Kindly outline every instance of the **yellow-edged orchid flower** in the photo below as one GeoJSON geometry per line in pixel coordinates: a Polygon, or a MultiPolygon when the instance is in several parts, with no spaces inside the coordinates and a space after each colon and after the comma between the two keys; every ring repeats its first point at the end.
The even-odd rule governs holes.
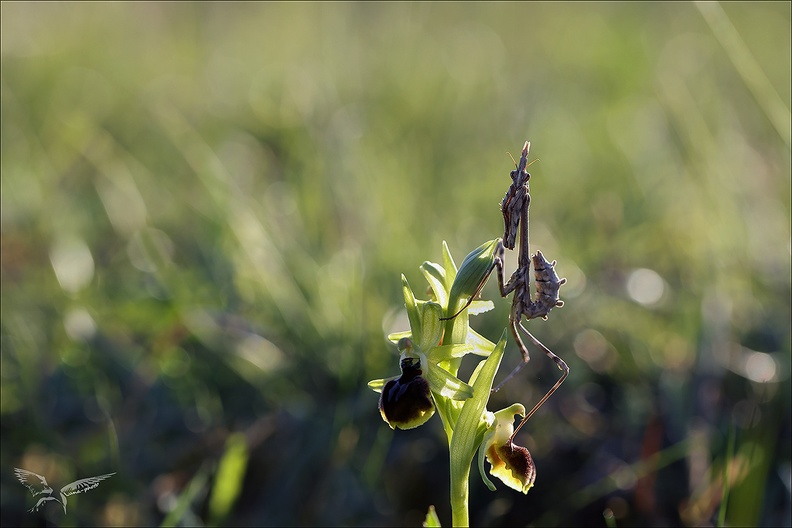
{"type": "Polygon", "coordinates": [[[494,486],[484,473],[484,457],[491,464],[490,474],[498,478],[509,487],[526,494],[534,483],[536,476],[536,469],[531,456],[527,448],[514,444],[511,439],[514,429],[513,423],[515,415],[525,416],[525,407],[519,403],[494,413],[487,412],[484,419],[489,425],[479,451],[479,470],[484,481],[490,489],[495,490],[494,486]]]}

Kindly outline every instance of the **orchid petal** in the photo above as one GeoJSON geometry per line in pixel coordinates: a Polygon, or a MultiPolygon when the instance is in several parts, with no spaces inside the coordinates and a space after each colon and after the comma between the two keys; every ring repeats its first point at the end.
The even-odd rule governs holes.
{"type": "Polygon", "coordinates": [[[446,286],[446,271],[439,265],[433,262],[425,261],[420,267],[434,294],[436,300],[441,306],[446,307],[448,304],[448,294],[449,290],[446,286]]]}
{"type": "Polygon", "coordinates": [[[401,376],[394,376],[389,378],[372,380],[368,382],[368,387],[375,392],[381,393],[383,388],[386,383],[392,380],[397,379],[401,376]]]}
{"type": "Polygon", "coordinates": [[[482,356],[487,357],[491,351],[495,348],[495,344],[472,329],[469,328],[466,341],[467,344],[473,346],[474,350],[473,353],[482,356]]]}
{"type": "Polygon", "coordinates": [[[405,338],[412,338],[412,331],[404,331],[400,332],[390,333],[387,337],[388,340],[395,344],[399,342],[400,339],[405,338]]]}
{"type": "Polygon", "coordinates": [[[470,353],[478,353],[473,346],[468,344],[459,344],[457,345],[440,345],[429,350],[427,357],[430,362],[435,364],[455,358],[460,358],[470,353]]]}
{"type": "Polygon", "coordinates": [[[427,377],[432,391],[441,397],[456,400],[465,400],[474,396],[474,389],[469,385],[463,382],[437,365],[429,364],[427,370],[427,377]]]}
{"type": "Polygon", "coordinates": [[[475,300],[471,302],[468,308],[469,315],[476,315],[490,311],[494,309],[494,305],[493,301],[489,300],[475,300]]]}
{"type": "Polygon", "coordinates": [[[426,351],[438,344],[442,338],[444,329],[444,325],[441,321],[443,310],[439,304],[432,302],[426,302],[421,307],[421,330],[419,346],[422,350],[426,351]]]}
{"type": "Polygon", "coordinates": [[[403,294],[410,326],[413,336],[421,336],[421,319],[414,294],[405,276],[402,274],[403,294]]]}
{"type": "Polygon", "coordinates": [[[456,278],[457,272],[457,268],[455,263],[452,257],[449,249],[447,243],[443,240],[443,259],[445,272],[446,284],[446,289],[450,292],[453,284],[456,278]]]}

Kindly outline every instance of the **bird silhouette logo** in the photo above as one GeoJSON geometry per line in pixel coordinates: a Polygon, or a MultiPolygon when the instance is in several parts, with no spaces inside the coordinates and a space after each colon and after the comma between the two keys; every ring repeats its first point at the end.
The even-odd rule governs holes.
{"type": "Polygon", "coordinates": [[[15,468],[14,472],[17,478],[22,484],[28,488],[33,496],[42,495],[47,495],[38,499],[35,506],[29,510],[29,512],[38,511],[47,501],[55,501],[61,504],[66,514],[67,497],[73,495],[91,490],[97,487],[100,482],[116,474],[115,472],[98,476],[80,479],[66,485],[60,489],[60,500],[52,495],[54,491],[49,485],[45,477],[27,470],[15,468]]]}

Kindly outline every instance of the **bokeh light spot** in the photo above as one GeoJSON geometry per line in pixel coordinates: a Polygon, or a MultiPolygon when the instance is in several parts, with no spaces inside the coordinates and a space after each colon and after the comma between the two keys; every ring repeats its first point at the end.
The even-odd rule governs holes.
{"type": "Polygon", "coordinates": [[[67,311],[64,317],[64,325],[66,333],[73,341],[82,342],[87,341],[95,335],[96,331],[96,323],[89,313],[83,308],[74,308],[67,311]]]}
{"type": "Polygon", "coordinates": [[[770,354],[759,352],[752,352],[747,357],[745,365],[745,374],[747,378],[754,382],[763,383],[769,382],[774,380],[776,375],[777,369],[776,362],[770,354]]]}
{"type": "Polygon", "coordinates": [[[665,283],[661,276],[653,270],[645,268],[640,268],[631,272],[628,277],[626,285],[629,296],[635,301],[645,306],[649,306],[657,304],[662,297],[665,291],[665,283]]]}
{"type": "Polygon", "coordinates": [[[127,253],[131,263],[136,268],[144,272],[153,273],[163,266],[170,263],[174,250],[174,246],[169,236],[164,232],[160,230],[152,228],[144,228],[135,233],[130,239],[127,248],[127,253]]]}
{"type": "Polygon", "coordinates": [[[82,239],[74,237],[61,237],[54,243],[50,251],[50,260],[60,286],[68,292],[75,293],[87,286],[93,278],[94,272],[94,261],[90,250],[82,239]]]}
{"type": "Polygon", "coordinates": [[[576,354],[588,364],[592,370],[599,372],[608,371],[613,365],[616,359],[616,355],[615,350],[603,335],[599,332],[593,329],[585,329],[576,336],[573,344],[576,354]]]}
{"type": "Polygon", "coordinates": [[[565,258],[563,261],[563,265],[564,271],[563,275],[567,280],[561,293],[563,299],[571,299],[579,296],[586,290],[586,275],[571,259],[565,258]]]}
{"type": "Polygon", "coordinates": [[[257,367],[264,373],[268,373],[279,368],[283,363],[285,358],[283,353],[278,347],[268,340],[256,334],[250,334],[237,344],[236,351],[238,355],[257,367]]]}

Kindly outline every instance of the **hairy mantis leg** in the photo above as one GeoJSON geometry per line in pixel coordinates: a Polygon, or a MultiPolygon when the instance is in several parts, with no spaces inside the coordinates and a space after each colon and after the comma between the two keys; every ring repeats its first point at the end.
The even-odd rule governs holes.
{"type": "Polygon", "coordinates": [[[551,359],[555,362],[557,367],[562,371],[562,375],[556,382],[525,416],[510,437],[510,441],[512,441],[520,429],[562,384],[569,374],[569,368],[565,362],[560,357],[555,354],[536,338],[519,322],[512,321],[512,332],[523,356],[523,361],[492,391],[496,391],[514,375],[529,361],[527,349],[518,334],[517,329],[518,327],[534,345],[541,350],[551,359]]]}

